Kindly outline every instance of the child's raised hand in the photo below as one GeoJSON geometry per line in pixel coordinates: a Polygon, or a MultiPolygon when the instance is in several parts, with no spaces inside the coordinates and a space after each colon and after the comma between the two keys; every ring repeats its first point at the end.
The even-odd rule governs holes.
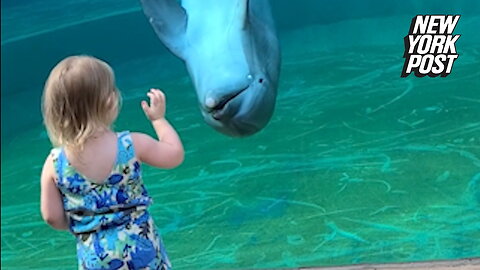
{"type": "Polygon", "coordinates": [[[165,118],[166,105],[165,96],[163,92],[161,90],[152,88],[147,94],[150,100],[150,106],[148,105],[146,101],[142,101],[141,104],[142,108],[145,113],[147,117],[151,121],[152,121],[165,118]]]}

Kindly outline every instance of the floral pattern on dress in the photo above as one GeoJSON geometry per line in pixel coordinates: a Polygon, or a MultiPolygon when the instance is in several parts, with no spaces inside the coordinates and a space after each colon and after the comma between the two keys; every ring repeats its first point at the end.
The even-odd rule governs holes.
{"type": "Polygon", "coordinates": [[[128,131],[117,133],[118,141],[117,159],[110,175],[103,183],[96,183],[90,180],[77,171],[69,162],[62,147],[51,150],[57,175],[56,184],[62,195],[64,208],[70,224],[70,230],[75,236],[77,240],[77,252],[79,269],[91,270],[138,269],[148,269],[167,270],[172,268],[161,239],[147,208],[153,202],[143,184],[140,164],[135,155],[132,139],[128,131]]]}

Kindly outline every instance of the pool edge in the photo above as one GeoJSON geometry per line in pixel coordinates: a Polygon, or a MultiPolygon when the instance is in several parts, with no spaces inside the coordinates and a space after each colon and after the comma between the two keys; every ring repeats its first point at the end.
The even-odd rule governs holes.
{"type": "Polygon", "coordinates": [[[480,257],[476,257],[472,258],[453,260],[429,261],[417,262],[395,263],[381,264],[365,264],[351,265],[331,267],[316,267],[298,268],[298,270],[364,270],[385,270],[383,269],[394,270],[412,269],[423,270],[428,270],[432,269],[439,270],[480,270],[480,257]]]}

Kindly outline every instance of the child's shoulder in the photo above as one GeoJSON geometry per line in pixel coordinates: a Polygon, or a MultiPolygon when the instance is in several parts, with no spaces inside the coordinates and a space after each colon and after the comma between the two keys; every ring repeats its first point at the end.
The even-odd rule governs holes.
{"type": "Polygon", "coordinates": [[[143,147],[145,139],[147,135],[141,132],[137,132],[128,130],[123,130],[125,131],[116,132],[119,140],[119,144],[128,149],[132,149],[135,153],[137,156],[138,152],[142,152],[143,147]]]}
{"type": "Polygon", "coordinates": [[[146,136],[149,136],[145,133],[136,131],[128,131],[128,134],[132,139],[137,140],[141,139],[146,136]]]}
{"type": "Polygon", "coordinates": [[[142,132],[130,131],[129,134],[135,144],[140,144],[144,141],[149,139],[150,138],[152,137],[147,134],[142,132]]]}
{"type": "Polygon", "coordinates": [[[46,161],[45,159],[45,164],[49,166],[52,165],[55,169],[59,164],[63,164],[66,159],[66,155],[65,155],[63,147],[55,147],[53,148],[52,148],[47,156],[46,161]]]}
{"type": "Polygon", "coordinates": [[[132,146],[134,147],[137,154],[141,154],[145,149],[145,148],[149,148],[153,145],[149,144],[150,140],[154,140],[148,134],[140,132],[132,131],[129,132],[129,137],[131,138],[132,146]]]}
{"type": "Polygon", "coordinates": [[[134,144],[135,139],[137,136],[137,132],[133,132],[129,130],[124,130],[120,131],[116,131],[117,136],[118,140],[124,144],[134,144]]]}
{"type": "Polygon", "coordinates": [[[59,159],[61,159],[62,151],[63,151],[61,147],[56,147],[51,149],[44,162],[44,163],[42,171],[42,175],[51,176],[53,179],[56,174],[56,169],[59,159]]]}

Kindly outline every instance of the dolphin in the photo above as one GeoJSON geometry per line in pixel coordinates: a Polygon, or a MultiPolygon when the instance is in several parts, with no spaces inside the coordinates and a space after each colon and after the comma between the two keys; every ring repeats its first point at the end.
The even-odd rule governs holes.
{"type": "Polygon", "coordinates": [[[280,68],[280,48],[268,0],[141,0],[143,11],[158,37],[171,52],[184,61],[196,91],[200,109],[206,122],[215,129],[224,134],[235,137],[249,136],[257,132],[267,125],[274,111],[280,68]]]}

